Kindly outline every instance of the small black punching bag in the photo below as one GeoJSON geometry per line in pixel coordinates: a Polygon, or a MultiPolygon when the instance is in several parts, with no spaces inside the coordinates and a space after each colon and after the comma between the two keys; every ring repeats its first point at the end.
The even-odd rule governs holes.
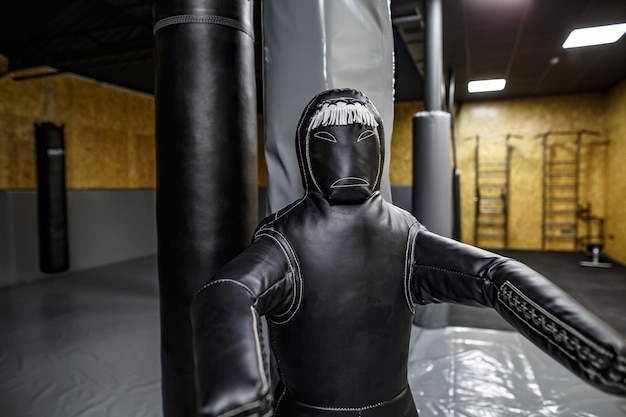
{"type": "Polygon", "coordinates": [[[56,273],[66,271],[69,267],[69,260],[65,171],[64,133],[63,126],[57,126],[49,122],[35,125],[38,190],[37,188],[39,250],[40,268],[43,273],[56,273]]]}

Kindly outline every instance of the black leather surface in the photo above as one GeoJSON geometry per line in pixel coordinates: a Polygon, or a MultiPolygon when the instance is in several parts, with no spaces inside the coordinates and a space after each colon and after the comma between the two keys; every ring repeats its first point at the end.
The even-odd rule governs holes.
{"type": "MultiPolygon", "coordinates": [[[[414,417],[418,415],[409,394],[404,402],[394,401],[407,391],[407,358],[413,311],[417,304],[447,302],[494,308],[528,338],[587,381],[608,392],[626,394],[623,339],[539,274],[516,261],[436,235],[426,230],[412,215],[384,201],[370,177],[372,161],[379,161],[384,147],[371,147],[358,139],[363,131],[372,128],[372,121],[332,123],[328,126],[311,124],[326,104],[335,105],[337,100],[352,104],[355,114],[366,107],[379,123],[380,118],[363,95],[353,90],[335,90],[316,96],[305,110],[296,139],[306,193],[303,198],[264,220],[258,227],[253,244],[211,279],[194,299],[193,319],[202,416],[269,415],[280,417],[325,417],[329,416],[414,417]],[[272,348],[279,366],[281,383],[272,398],[258,320],[263,314],[268,318],[272,348]],[[356,180],[352,187],[334,188],[330,184],[347,177],[362,179],[372,186],[356,180]],[[364,149],[372,153],[369,157],[347,157],[357,155],[364,149]],[[316,135],[320,130],[332,135],[336,142],[323,135],[316,135]],[[369,196],[363,198],[362,190],[369,189],[369,196]],[[311,142],[322,139],[322,147],[311,142]],[[323,165],[324,160],[336,165],[323,165]]],[[[382,126],[376,126],[378,139],[382,139],[382,126]]]]}
{"type": "Polygon", "coordinates": [[[65,271],[69,268],[69,250],[65,164],[64,127],[47,122],[35,125],[37,168],[38,235],[40,268],[43,273],[57,273],[65,271]]]}
{"type": "Polygon", "coordinates": [[[174,1],[156,0],[155,7],[157,186],[157,217],[159,272],[161,302],[163,391],[164,417],[194,416],[196,408],[191,326],[189,312],[192,296],[216,270],[248,246],[257,222],[256,94],[254,70],[254,43],[249,33],[242,29],[251,26],[252,5],[250,1],[180,0],[174,1]]]}

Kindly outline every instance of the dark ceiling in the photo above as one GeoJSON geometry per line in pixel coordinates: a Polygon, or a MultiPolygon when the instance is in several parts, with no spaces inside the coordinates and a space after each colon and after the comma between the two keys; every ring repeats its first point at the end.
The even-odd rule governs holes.
{"type": "MultiPolygon", "coordinates": [[[[457,101],[465,101],[604,91],[626,77],[626,36],[614,44],[565,50],[560,47],[573,28],[604,24],[626,22],[626,0],[443,0],[444,70],[455,75],[457,101]],[[469,79],[504,78],[508,80],[505,91],[468,95],[465,86],[469,79]]],[[[122,87],[146,93],[153,93],[152,0],[34,0],[5,2],[0,17],[0,52],[5,58],[0,61],[0,76],[24,79],[25,69],[47,66],[37,72],[70,72],[122,87]]],[[[396,100],[422,100],[423,84],[421,73],[423,66],[423,4],[421,0],[391,0],[396,56],[396,100]]],[[[261,40],[258,18],[260,0],[256,0],[257,84],[261,79],[260,59],[261,40]]]]}

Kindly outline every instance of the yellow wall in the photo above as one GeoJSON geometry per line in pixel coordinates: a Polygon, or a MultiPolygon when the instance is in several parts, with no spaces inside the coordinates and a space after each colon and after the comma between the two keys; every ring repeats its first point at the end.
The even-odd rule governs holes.
{"type": "MultiPolygon", "coordinates": [[[[551,97],[536,99],[525,99],[478,103],[469,103],[463,106],[460,117],[460,133],[459,166],[462,172],[462,219],[463,241],[473,242],[474,223],[475,169],[474,153],[476,141],[464,139],[476,135],[516,134],[523,138],[510,140],[510,157],[511,167],[509,187],[509,248],[532,249],[541,248],[542,242],[542,217],[543,151],[542,140],[535,136],[550,131],[577,131],[582,129],[603,132],[603,118],[604,103],[602,94],[551,97]]],[[[580,201],[591,202],[594,215],[604,215],[604,168],[605,147],[588,146],[590,139],[585,134],[581,151],[581,170],[580,201]]],[[[575,135],[551,137],[561,142],[573,160],[575,135]]],[[[548,241],[547,249],[573,249],[573,240],[548,241]]],[[[503,148],[504,143],[493,140],[484,140],[487,153],[489,145],[503,148]]],[[[481,245],[488,246],[489,242],[480,241],[481,245]]],[[[499,241],[495,240],[493,246],[498,247],[499,241]]]]}
{"type": "Polygon", "coordinates": [[[423,102],[403,102],[395,104],[394,111],[394,118],[391,149],[390,180],[391,185],[395,186],[400,185],[412,185],[412,173],[413,145],[412,141],[413,135],[413,115],[418,112],[423,110],[423,102]]]}
{"type": "Polygon", "coordinates": [[[72,189],[95,188],[149,188],[155,186],[154,103],[151,96],[116,88],[79,77],[68,75],[58,75],[24,81],[14,81],[7,77],[0,79],[0,189],[26,189],[36,187],[35,149],[34,144],[34,123],[48,121],[65,127],[66,167],[67,187],[72,189]]]}
{"type": "MultiPolygon", "coordinates": [[[[509,188],[509,249],[542,249],[542,188],[543,152],[542,139],[535,136],[550,131],[577,131],[583,129],[600,132],[601,136],[582,135],[580,201],[591,204],[592,214],[606,219],[605,232],[606,254],[622,262],[626,261],[626,211],[623,207],[626,199],[626,166],[623,162],[626,158],[626,80],[606,94],[597,93],[510,100],[466,103],[462,105],[458,119],[459,151],[458,160],[461,176],[462,241],[474,244],[475,150],[475,135],[487,136],[511,133],[522,136],[522,139],[510,139],[511,172],[509,188]]],[[[412,129],[411,120],[414,113],[422,109],[422,103],[398,103],[396,107],[392,148],[391,185],[407,185],[411,183],[412,145],[412,129]]],[[[480,149],[488,155],[503,151],[503,140],[482,140],[480,149]]],[[[546,249],[573,250],[573,240],[548,241],[546,249]]],[[[558,138],[565,152],[571,152],[575,149],[572,143],[576,135],[558,138]]],[[[502,246],[501,239],[482,239],[481,246],[497,248],[502,246]]],[[[579,221],[579,234],[584,233],[585,224],[579,221]]]]}
{"type": "MultiPolygon", "coordinates": [[[[473,244],[474,210],[474,139],[465,140],[477,134],[483,135],[511,133],[524,136],[521,140],[511,139],[510,228],[509,248],[540,249],[541,243],[542,145],[536,135],[551,130],[574,130],[585,129],[601,132],[603,140],[611,141],[607,146],[591,146],[588,138],[583,145],[581,171],[585,179],[581,185],[581,201],[592,203],[593,214],[606,218],[606,253],[626,264],[626,217],[624,207],[626,192],[626,96],[626,80],[605,94],[599,93],[498,101],[466,103],[462,105],[458,121],[460,142],[459,167],[462,172],[462,240],[473,244]]],[[[155,186],[154,109],[153,97],[113,87],[72,75],[60,75],[17,82],[7,77],[0,79],[0,189],[33,189],[36,185],[33,123],[47,121],[65,125],[67,184],[70,189],[99,188],[151,188],[155,186]]],[[[390,182],[394,186],[409,186],[412,181],[412,116],[424,108],[421,102],[396,103],[391,152],[390,182]]],[[[259,185],[266,185],[266,171],[261,151],[259,170],[259,185]]],[[[487,151],[500,149],[494,140],[482,148],[487,151]]],[[[262,138],[262,119],[258,117],[258,137],[262,138]]],[[[497,247],[500,242],[494,241],[492,247],[497,247]]]]}

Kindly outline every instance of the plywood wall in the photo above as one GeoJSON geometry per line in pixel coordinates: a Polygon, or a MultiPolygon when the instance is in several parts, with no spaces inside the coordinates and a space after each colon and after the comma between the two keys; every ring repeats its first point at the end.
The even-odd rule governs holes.
{"type": "Polygon", "coordinates": [[[66,164],[67,186],[72,189],[95,188],[150,188],[155,186],[154,106],[152,97],[106,85],[71,75],[57,75],[23,81],[13,81],[9,76],[0,80],[0,189],[26,189],[36,187],[34,136],[34,124],[46,121],[65,126],[66,164]]]}
{"type": "MultiPolygon", "coordinates": [[[[475,136],[515,134],[523,138],[510,140],[510,157],[511,169],[509,189],[509,248],[522,249],[540,249],[542,245],[542,208],[543,152],[542,140],[535,136],[550,131],[577,131],[583,129],[600,132],[600,138],[583,135],[581,150],[581,169],[580,202],[591,204],[593,214],[602,217],[606,216],[607,157],[613,150],[612,145],[593,145],[594,142],[604,142],[608,139],[605,127],[606,116],[605,112],[606,96],[599,93],[499,101],[467,103],[462,105],[458,119],[459,151],[458,159],[461,179],[462,241],[474,244],[475,196],[475,136]]],[[[398,103],[396,107],[392,148],[391,185],[411,185],[412,144],[412,115],[422,109],[421,103],[398,103]]],[[[482,140],[480,153],[489,157],[503,152],[504,140],[482,140]]],[[[573,250],[573,239],[551,240],[545,248],[556,250],[573,250]]],[[[559,152],[573,152],[576,135],[560,138],[559,152]]],[[[480,245],[493,248],[502,247],[502,239],[497,238],[490,240],[481,240],[480,245]]],[[[615,101],[624,101],[624,97],[615,97],[615,101]]],[[[580,233],[585,224],[580,223],[579,227],[580,233]]],[[[616,121],[625,119],[615,115],[616,121]]]]}
{"type": "MultiPolygon", "coordinates": [[[[586,138],[581,149],[582,172],[581,201],[591,203],[593,214],[606,218],[606,254],[626,263],[626,166],[623,162],[626,158],[626,80],[606,94],[586,94],[500,101],[488,101],[463,104],[457,121],[460,140],[458,165],[462,173],[462,240],[474,244],[475,140],[466,138],[474,136],[513,133],[524,138],[511,140],[510,225],[509,247],[520,249],[541,249],[542,179],[543,146],[536,135],[549,131],[586,129],[600,132],[609,145],[594,145],[586,138]]],[[[16,82],[7,77],[0,79],[0,189],[27,189],[36,187],[34,139],[33,123],[49,121],[65,125],[67,173],[68,188],[155,188],[154,98],[70,75],[57,76],[16,82]]],[[[409,186],[412,182],[412,117],[424,108],[421,102],[396,103],[391,151],[390,179],[392,186],[409,186]]],[[[262,154],[262,118],[258,117],[259,146],[259,185],[266,185],[266,169],[262,154]]],[[[498,152],[499,146],[495,141],[482,147],[488,154],[498,152]]],[[[552,244],[551,249],[570,249],[569,242],[561,246],[552,244]]],[[[500,241],[482,243],[486,247],[499,247],[500,241]]]]}
{"type": "MultiPolygon", "coordinates": [[[[34,132],[32,118],[28,117],[10,114],[5,114],[0,112],[0,189],[20,189],[35,188],[36,182],[34,132]]],[[[0,106],[4,100],[0,98],[0,106]]]]}
{"type": "Polygon", "coordinates": [[[412,166],[413,138],[413,116],[418,112],[423,110],[423,102],[404,102],[395,104],[394,111],[394,119],[391,149],[390,178],[390,182],[392,186],[411,185],[413,172],[412,166]]]}
{"type": "MultiPolygon", "coordinates": [[[[578,131],[584,129],[600,132],[604,137],[604,97],[601,93],[491,102],[467,103],[462,108],[460,118],[460,133],[459,166],[462,172],[462,220],[463,240],[473,243],[475,182],[475,140],[463,140],[474,135],[516,134],[523,138],[510,140],[510,159],[511,167],[509,187],[509,248],[522,249],[542,248],[542,227],[543,153],[542,139],[536,136],[549,131],[578,131]]],[[[606,147],[590,145],[596,140],[584,135],[581,148],[581,168],[580,201],[591,203],[594,214],[604,216],[604,191],[606,147]]],[[[574,157],[576,135],[564,136],[550,136],[552,142],[559,142],[551,151],[574,157]]],[[[573,239],[549,240],[545,249],[573,249],[573,239]]],[[[499,246],[495,240],[492,245],[487,242],[480,242],[481,246],[499,246]]]]}

